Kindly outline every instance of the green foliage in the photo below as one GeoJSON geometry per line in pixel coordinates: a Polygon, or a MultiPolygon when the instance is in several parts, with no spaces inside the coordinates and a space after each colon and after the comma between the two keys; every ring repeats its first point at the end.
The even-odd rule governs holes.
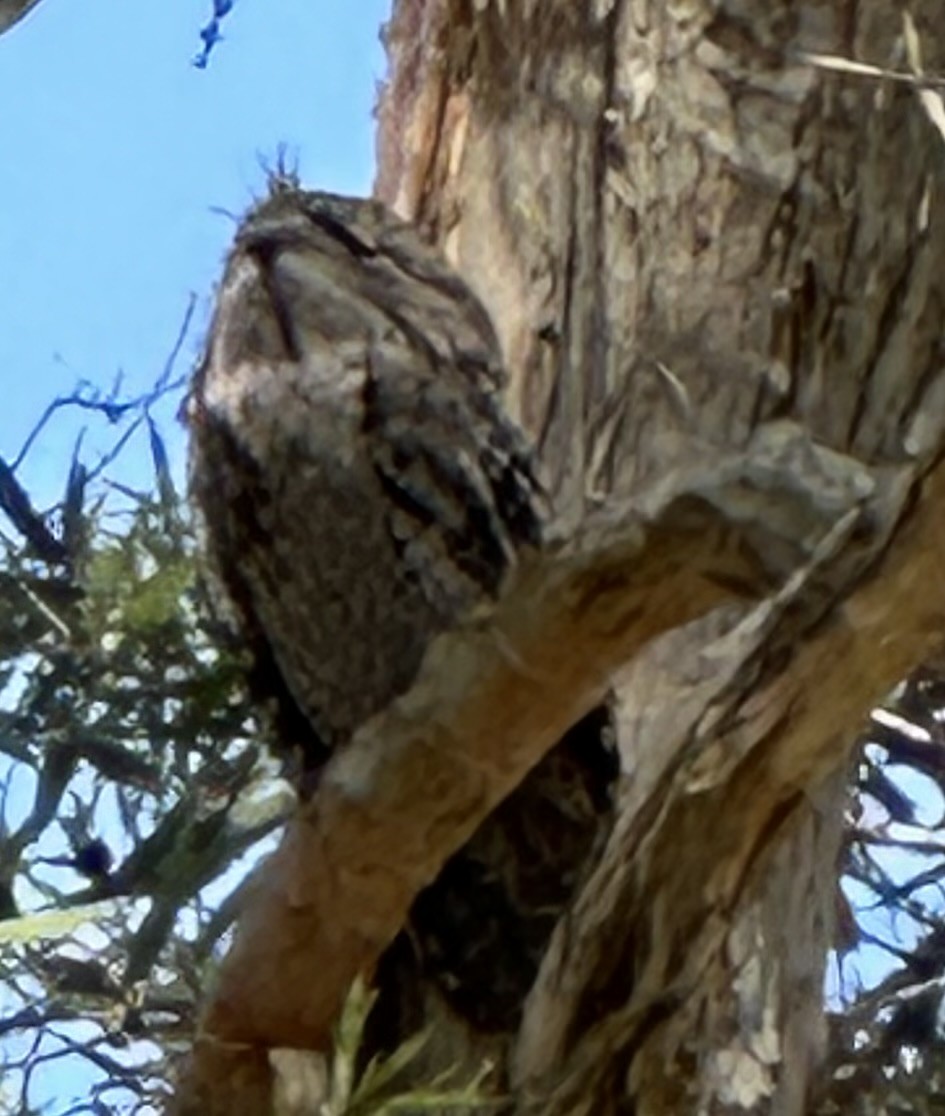
{"type": "Polygon", "coordinates": [[[358,1077],[356,1072],[367,1020],[376,997],[359,977],[350,990],[340,1019],[336,1027],[334,1049],[326,1099],[323,1106],[323,1116],[411,1116],[426,1112],[445,1112],[474,1113],[495,1107],[502,1102],[482,1089],[493,1069],[487,1064],[468,1081],[460,1083],[461,1072],[456,1067],[432,1078],[421,1088],[403,1088],[402,1084],[421,1057],[431,1038],[429,1030],[417,1033],[385,1059],[373,1058],[358,1077]]]}
{"type": "Polygon", "coordinates": [[[2,1112],[28,1112],[43,1093],[42,1082],[68,1072],[89,1081],[88,1112],[108,1096],[108,1106],[156,1103],[165,1092],[174,1054],[192,1032],[200,991],[240,905],[245,869],[233,866],[282,824],[287,808],[286,796],[274,796],[273,766],[245,690],[243,662],[222,637],[204,598],[188,510],[175,487],[160,434],[147,413],[150,397],[138,409],[107,401],[109,421],[120,415],[118,445],[146,421],[155,476],[154,492],[136,492],[73,460],[62,505],[40,515],[5,462],[0,502],[16,532],[0,548],[0,978],[5,1006],[0,1032],[32,1035],[30,1044],[4,1059],[2,1112]],[[83,876],[82,850],[104,840],[115,864],[83,876]]]}
{"type": "MultiPolygon", "coordinates": [[[[108,400],[101,405],[124,422],[117,443],[125,446],[130,430],[146,427],[154,475],[153,491],[136,492],[73,459],[61,505],[48,514],[37,513],[12,468],[0,460],[0,507],[14,531],[0,539],[0,1032],[18,1038],[1,1062],[0,1114],[37,1111],[44,1095],[35,1083],[71,1072],[90,1082],[87,1101],[70,1112],[160,1107],[177,1056],[186,1050],[200,1000],[246,892],[245,877],[261,842],[279,829],[292,798],[277,790],[264,732],[244,691],[241,654],[223,639],[204,598],[192,528],[146,398],[139,406],[108,400]],[[115,865],[91,875],[72,870],[84,847],[103,839],[114,854],[115,865]]],[[[836,953],[844,977],[819,1112],[929,1112],[945,1091],[937,1016],[945,974],[940,891],[945,874],[943,819],[925,823],[894,773],[906,767],[945,787],[942,728],[945,693],[945,660],[905,683],[890,709],[913,733],[875,719],[866,740],[851,806],[844,876],[850,898],[839,903],[846,934],[836,953]],[[864,944],[885,949],[895,969],[870,992],[857,982],[855,965],[864,944]],[[916,859],[913,873],[893,877],[883,850],[908,847],[916,859]],[[920,994],[935,1010],[922,1014],[923,1031],[906,1010],[920,994]],[[877,911],[885,912],[891,933],[882,938],[875,929],[877,911]],[[910,827],[911,843],[896,835],[895,825],[910,827]],[[900,945],[895,934],[905,925],[910,941],[900,945]]],[[[488,1110],[500,1103],[488,1088],[489,1069],[425,1074],[433,1035],[418,1033],[385,1058],[366,1058],[364,1034],[374,995],[357,982],[338,1023],[331,1060],[323,1065],[323,1116],[371,1116],[488,1110]]]]}
{"type": "Polygon", "coordinates": [[[93,640],[104,638],[116,620],[120,630],[141,638],[159,631],[175,630],[175,623],[180,617],[181,602],[194,590],[195,570],[191,556],[182,549],[172,547],[155,531],[150,507],[144,504],[133,518],[132,529],[127,535],[112,539],[90,555],[84,579],[85,598],[83,611],[88,637],[93,640]]]}

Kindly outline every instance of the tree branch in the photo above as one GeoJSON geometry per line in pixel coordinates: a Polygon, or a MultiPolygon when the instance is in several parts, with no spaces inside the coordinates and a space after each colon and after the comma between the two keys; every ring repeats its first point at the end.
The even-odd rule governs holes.
{"type": "MultiPolygon", "coordinates": [[[[599,1057],[602,1045],[628,1047],[649,1013],[668,1006],[667,990],[682,1004],[696,1005],[701,966],[731,929],[727,916],[764,877],[780,834],[829,772],[843,768],[843,753],[856,739],[851,730],[911,670],[942,643],[940,556],[945,546],[945,465],[941,464],[924,479],[892,543],[839,608],[832,608],[802,643],[793,629],[792,660],[786,665],[771,651],[761,679],[749,676],[682,753],[673,737],[663,738],[663,769],[644,791],[636,780],[634,809],[625,811],[608,848],[549,949],[527,1005],[517,1053],[517,1080],[540,1097],[564,1078],[571,1079],[570,1097],[591,1093],[587,1069],[607,1063],[599,1057]],[[586,1018],[588,989],[608,986],[616,969],[627,962],[616,943],[626,937],[626,925],[648,925],[662,969],[648,973],[626,1004],[575,1039],[578,1021],[586,1018]],[[699,777],[711,769],[712,781],[699,777]]],[[[830,599],[841,599],[850,582],[844,579],[830,599]]],[[[566,1102],[560,1109],[544,1103],[542,1112],[568,1111],[566,1102]]]]}
{"type": "Polygon", "coordinates": [[[607,692],[612,673],[656,636],[739,596],[760,594],[784,571],[789,546],[810,548],[818,538],[837,548],[859,522],[861,502],[874,488],[868,473],[797,438],[779,438],[691,475],[670,477],[617,516],[604,510],[575,537],[525,560],[490,616],[475,618],[432,644],[412,690],[362,730],[329,766],[314,799],[294,824],[260,880],[203,1021],[186,1087],[179,1097],[180,1112],[228,1113],[239,1095],[266,1098],[270,1075],[268,1052],[274,1048],[323,1049],[352,978],[372,965],[403,923],[414,896],[548,749],[607,692]],[[795,454],[795,469],[784,469],[784,453],[795,454]]]}
{"type": "Polygon", "coordinates": [[[36,5],[40,0],[0,0],[0,36],[25,17],[36,5]]]}

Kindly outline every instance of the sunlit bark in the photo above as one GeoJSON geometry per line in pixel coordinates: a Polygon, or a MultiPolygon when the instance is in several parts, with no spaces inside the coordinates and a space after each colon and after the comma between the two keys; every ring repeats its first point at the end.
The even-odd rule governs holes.
{"type": "Polygon", "coordinates": [[[553,939],[503,1068],[518,1109],[546,1113],[803,1112],[809,1075],[822,1050],[821,1000],[848,756],[859,717],[938,642],[945,596],[938,566],[945,543],[945,482],[940,465],[945,410],[940,337],[945,295],[942,137],[912,86],[826,68],[816,54],[908,71],[920,42],[927,70],[945,68],[945,12],[930,0],[913,5],[914,34],[897,4],[773,3],[746,10],[738,0],[670,4],[613,0],[398,0],[387,35],[392,71],[380,108],[378,194],[438,241],[493,314],[512,376],[510,404],[537,442],[561,537],[581,537],[601,507],[615,519],[666,489],[690,493],[732,451],[757,464],[738,499],[682,501],[698,539],[680,547],[676,522],[658,518],[677,548],[626,550],[611,615],[622,620],[597,659],[578,635],[596,613],[555,617],[519,586],[495,628],[558,697],[519,681],[526,707],[488,688],[502,669],[496,648],[470,659],[470,633],[450,643],[472,674],[430,667],[403,707],[424,712],[414,726],[393,709],[337,765],[311,840],[300,822],[231,962],[229,994],[253,990],[266,1010],[256,1019],[215,1002],[204,1041],[309,1047],[322,1044],[339,988],[307,1019],[294,1013],[291,989],[339,957],[308,931],[328,917],[319,887],[303,892],[301,920],[284,941],[278,1009],[249,978],[271,913],[293,905],[307,871],[290,866],[346,831],[330,800],[365,756],[369,797],[408,772],[420,723],[473,724],[479,698],[508,720],[498,753],[517,757],[501,774],[453,730],[449,749],[490,774],[479,787],[462,761],[439,773],[438,791],[458,809],[448,836],[433,830],[420,799],[387,800],[381,816],[400,841],[380,846],[354,836],[333,865],[395,878],[389,904],[351,906],[358,963],[374,960],[418,887],[573,718],[610,687],[616,694],[623,783],[613,835],[553,939]],[[550,668],[540,649],[552,635],[575,656],[550,668]],[[719,597],[689,595],[707,570],[719,597]],[[521,607],[537,627],[506,627],[521,607]],[[461,700],[447,679],[466,677],[461,700]]]}

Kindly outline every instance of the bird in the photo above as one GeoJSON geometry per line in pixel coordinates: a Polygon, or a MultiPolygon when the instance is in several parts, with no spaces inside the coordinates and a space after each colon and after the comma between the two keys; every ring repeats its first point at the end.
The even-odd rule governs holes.
{"type": "Polygon", "coordinates": [[[492,322],[480,299],[432,246],[378,201],[305,190],[292,177],[274,176],[268,193],[243,219],[226,262],[206,347],[184,408],[190,432],[190,489],[198,516],[211,598],[228,627],[251,652],[253,690],[275,706],[281,737],[291,739],[304,775],[319,770],[359,727],[409,688],[432,639],[496,597],[523,549],[540,547],[546,514],[527,439],[502,406],[505,366],[492,322]]]}
{"type": "MultiPolygon", "coordinates": [[[[409,689],[432,640],[493,601],[526,552],[543,547],[551,511],[526,438],[502,405],[507,373],[495,329],[482,302],[437,250],[378,201],[303,190],[293,178],[275,175],[268,194],[241,221],[223,271],[207,343],[184,408],[190,435],[189,479],[211,603],[232,638],[251,653],[250,690],[274,716],[275,735],[304,799],[314,794],[325,766],[368,720],[409,689]]],[[[379,963],[370,1049],[392,1049],[419,1026],[430,988],[467,1024],[485,1033],[511,1032],[552,930],[609,822],[609,792],[616,770],[608,715],[592,713],[542,761],[414,903],[407,926],[379,963]]]]}

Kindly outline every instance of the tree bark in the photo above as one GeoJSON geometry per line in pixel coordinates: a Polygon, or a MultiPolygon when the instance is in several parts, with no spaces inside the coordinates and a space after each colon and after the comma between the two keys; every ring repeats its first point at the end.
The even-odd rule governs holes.
{"type": "MultiPolygon", "coordinates": [[[[461,630],[428,658],[416,691],[358,736],[289,838],[246,925],[206,1017],[196,1077],[218,1101],[248,1049],[265,1097],[269,1046],[322,1046],[347,979],[379,956],[417,891],[565,728],[608,688],[614,693],[623,780],[611,836],[552,937],[516,1033],[499,1050],[504,1087],[521,1113],[801,1112],[822,1044],[822,980],[832,921],[849,752],[860,717],[941,640],[945,406],[940,330],[945,293],[942,146],[930,90],[837,69],[826,58],[854,60],[907,73],[920,43],[930,72],[945,64],[945,17],[934,0],[918,0],[906,25],[896,4],[717,0],[655,5],[642,0],[397,0],[386,35],[392,70],[379,110],[378,195],[438,242],[492,314],[513,377],[508,401],[537,444],[562,543],[524,571],[488,624],[498,645],[461,630]],[[591,583],[613,595],[574,597],[561,556],[585,540],[591,583]],[[439,723],[452,729],[431,800],[413,790],[439,723]],[[596,532],[595,516],[626,527],[628,511],[654,532],[644,537],[596,532]]],[[[194,1111],[241,1111],[233,1095],[194,1111]]]]}
{"type": "Polygon", "coordinates": [[[684,1111],[799,1112],[821,1043],[820,1005],[849,750],[859,718],[939,640],[943,406],[940,329],[943,298],[942,144],[929,91],[842,70],[837,58],[908,74],[919,42],[929,72],[942,70],[943,12],[932,2],[913,5],[911,28],[895,4],[692,4],[402,1],[387,30],[393,69],[380,112],[378,193],[440,242],[494,316],[513,374],[512,403],[537,442],[562,523],[579,523],[588,508],[705,458],[708,446],[749,447],[767,432],[792,428],[871,475],[870,511],[851,538],[812,575],[801,573],[759,607],[727,607],[659,640],[616,677],[625,786],[615,830],[600,863],[557,932],[530,998],[512,1062],[521,1105],[548,1112],[684,1111]]]}
{"type": "Polygon", "coordinates": [[[267,1096],[273,1071],[267,1050],[324,1050],[352,979],[373,965],[405,921],[412,901],[551,746],[589,709],[597,705],[612,673],[658,635],[706,613],[737,591],[758,596],[781,572],[770,556],[804,539],[828,483],[833,491],[819,518],[833,514],[844,489],[849,510],[810,561],[821,563],[852,530],[861,514],[862,476],[831,474],[829,460],[810,470],[801,460],[787,485],[772,462],[783,460],[787,447],[779,445],[776,454],[731,455],[694,475],[681,475],[641,496],[636,505],[588,519],[578,537],[552,545],[523,565],[490,617],[477,617],[430,646],[421,675],[408,694],[372,722],[329,765],[314,796],[259,879],[217,987],[206,1008],[192,1071],[178,1110],[206,1113],[237,1111],[251,1085],[252,1096],[267,1096]],[[761,507],[783,513],[778,531],[760,537],[761,507]]]}

